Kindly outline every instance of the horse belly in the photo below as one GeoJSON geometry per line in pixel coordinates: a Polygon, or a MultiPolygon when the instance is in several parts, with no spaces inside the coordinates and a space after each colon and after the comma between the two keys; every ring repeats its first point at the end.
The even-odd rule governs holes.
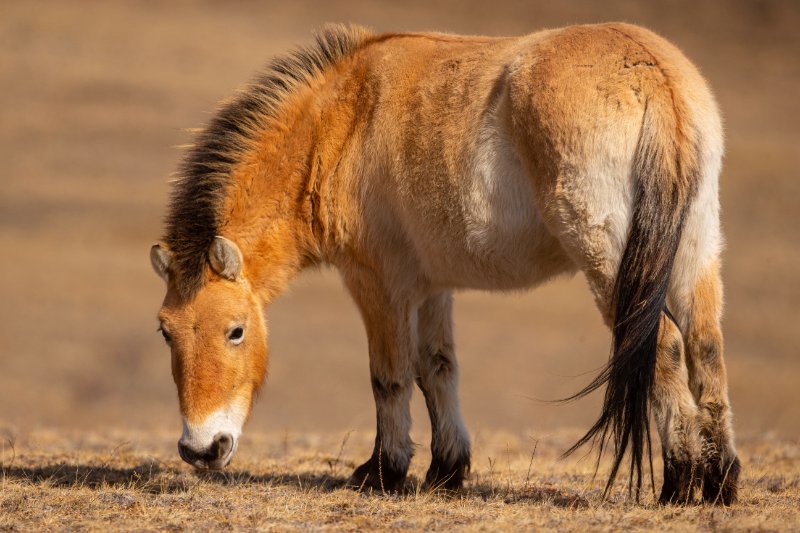
{"type": "Polygon", "coordinates": [[[545,226],[535,202],[532,182],[509,140],[498,129],[486,128],[480,134],[475,153],[467,166],[469,170],[460,182],[460,186],[453,189],[453,197],[443,205],[452,206],[448,218],[459,222],[447,232],[427,231],[423,239],[435,239],[440,242],[428,243],[425,249],[433,252],[422,258],[427,275],[435,284],[458,287],[485,289],[512,289],[529,287],[571,267],[571,263],[556,240],[545,226]]]}
{"type": "Polygon", "coordinates": [[[447,253],[431,259],[427,262],[427,275],[435,285],[490,290],[507,290],[531,287],[556,274],[569,269],[569,262],[555,239],[536,223],[535,217],[528,219],[532,224],[526,228],[499,226],[491,221],[484,224],[472,224],[462,240],[440,248],[447,253]]]}

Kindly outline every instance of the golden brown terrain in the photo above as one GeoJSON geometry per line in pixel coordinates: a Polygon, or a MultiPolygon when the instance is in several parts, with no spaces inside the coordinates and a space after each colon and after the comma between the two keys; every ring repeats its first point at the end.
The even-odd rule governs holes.
{"type": "MultiPolygon", "coordinates": [[[[797,277],[800,260],[800,4],[791,0],[608,2],[491,1],[379,2],[333,0],[326,2],[0,2],[0,430],[15,446],[3,448],[0,488],[0,529],[122,528],[384,528],[733,529],[798,529],[800,438],[800,282],[797,277]],[[271,357],[269,379],[229,475],[199,477],[180,464],[174,446],[181,430],[166,349],[155,330],[163,283],[150,271],[147,249],[160,234],[170,175],[180,158],[178,146],[192,139],[183,129],[203,124],[211,110],[271,57],[308,40],[311,29],[327,21],[353,21],[381,30],[430,30],[491,34],[519,34],[546,27],[620,19],[648,26],[675,42],[699,65],[717,94],[726,122],[728,148],[721,183],[723,221],[728,243],[724,261],[726,358],[744,465],[742,503],[731,509],[653,507],[650,495],[639,508],[618,495],[602,504],[598,495],[605,470],[592,482],[592,460],[554,460],[598,413],[600,395],[563,407],[544,402],[576,391],[607,358],[609,338],[581,278],[563,279],[529,293],[503,295],[468,292],[456,297],[456,327],[464,416],[476,442],[473,476],[465,493],[451,498],[415,493],[399,497],[360,496],[340,488],[351,467],[368,454],[374,415],[363,330],[357,313],[333,272],[305,274],[269,311],[271,357]],[[531,437],[539,441],[530,471],[531,437]]],[[[426,443],[427,420],[420,398],[414,398],[415,441],[426,443]]],[[[422,475],[427,451],[423,445],[414,464],[414,476],[422,475]]]]}
{"type": "Polygon", "coordinates": [[[464,490],[456,494],[429,493],[418,489],[429,456],[420,448],[404,494],[360,494],[344,486],[352,468],[371,450],[371,435],[362,432],[338,434],[331,433],[261,434],[244,438],[240,455],[225,473],[193,473],[175,457],[173,435],[111,432],[103,436],[43,431],[32,434],[27,445],[16,448],[17,457],[9,460],[6,448],[6,467],[0,482],[0,530],[108,529],[133,530],[151,529],[318,530],[346,531],[363,530],[574,530],[615,531],[624,530],[710,531],[798,530],[800,523],[800,446],[768,437],[741,440],[740,452],[747,471],[737,506],[726,508],[711,506],[657,506],[648,492],[636,505],[621,486],[606,502],[601,499],[602,479],[593,479],[592,459],[559,461],[559,453],[580,435],[564,431],[533,436],[493,431],[477,435],[473,473],[464,490]]]}

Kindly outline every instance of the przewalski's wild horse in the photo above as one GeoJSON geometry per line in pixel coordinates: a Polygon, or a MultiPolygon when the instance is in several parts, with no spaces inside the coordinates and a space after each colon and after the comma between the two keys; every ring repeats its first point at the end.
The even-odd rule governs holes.
{"type": "Polygon", "coordinates": [[[690,501],[698,489],[706,502],[733,503],[740,469],[734,445],[722,347],[718,184],[723,144],[718,108],[701,74],[674,46],[645,29],[623,24],[568,27],[509,39],[430,34],[373,34],[355,27],[329,27],[318,34],[314,45],[272,62],[266,72],[221,107],[190,149],[172,194],[165,236],[151,251],[152,265],[168,284],[159,320],[169,346],[185,429],[179,443],[182,458],[201,469],[227,466],[265,374],[267,359],[265,308],[301,269],[325,263],[337,268],[361,312],[368,336],[371,383],[377,410],[377,434],[373,456],[353,472],[352,485],[390,490],[402,487],[413,451],[409,402],[415,381],[424,394],[432,423],[432,462],[426,476],[427,485],[459,488],[470,465],[470,442],[459,411],[452,322],[452,290],[463,288],[502,290],[532,287],[561,273],[583,272],[614,338],[609,364],[576,398],[607,384],[601,416],[583,439],[615,448],[609,487],[627,453],[630,458],[630,482],[638,495],[649,454],[651,413],[660,435],[665,466],[661,502],[690,501]]]}

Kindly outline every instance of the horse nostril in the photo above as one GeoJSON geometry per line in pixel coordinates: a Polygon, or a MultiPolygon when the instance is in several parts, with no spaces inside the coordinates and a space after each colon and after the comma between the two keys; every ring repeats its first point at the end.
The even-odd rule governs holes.
{"type": "Polygon", "coordinates": [[[229,455],[233,447],[233,438],[230,434],[224,433],[219,433],[214,437],[211,451],[215,458],[216,459],[220,459],[229,455]]]}
{"type": "Polygon", "coordinates": [[[202,457],[196,452],[183,443],[179,442],[178,447],[180,457],[186,462],[193,465],[202,457]]]}

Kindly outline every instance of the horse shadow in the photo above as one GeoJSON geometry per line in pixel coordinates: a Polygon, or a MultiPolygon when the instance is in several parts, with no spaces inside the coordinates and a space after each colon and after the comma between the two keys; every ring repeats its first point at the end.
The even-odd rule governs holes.
{"type": "Polygon", "coordinates": [[[300,489],[315,489],[325,492],[329,492],[350,487],[348,483],[349,478],[333,474],[305,472],[257,474],[253,474],[246,470],[232,471],[195,471],[194,474],[197,478],[206,482],[227,486],[246,485],[282,486],[300,489]]]}
{"type": "Polygon", "coordinates": [[[313,473],[307,472],[293,473],[253,474],[246,470],[213,472],[195,471],[185,471],[152,461],[143,463],[131,468],[122,468],[106,465],[100,465],[60,463],[37,467],[8,466],[0,468],[0,480],[12,480],[33,485],[44,485],[61,488],[87,488],[96,490],[106,488],[125,488],[141,492],[155,494],[185,492],[202,481],[228,486],[257,484],[275,486],[283,486],[305,489],[311,488],[327,492],[347,487],[348,478],[333,474],[313,473]]]}
{"type": "MultiPolygon", "coordinates": [[[[302,490],[317,490],[323,492],[331,492],[346,488],[359,489],[348,484],[348,477],[337,475],[333,470],[329,473],[305,472],[254,474],[247,470],[217,471],[188,471],[164,465],[156,461],[149,461],[130,468],[64,463],[35,467],[4,467],[0,469],[0,479],[60,488],[86,488],[97,490],[108,488],[123,488],[147,494],[169,494],[186,492],[199,483],[204,482],[227,486],[249,485],[280,486],[302,490]]],[[[518,490],[500,490],[493,484],[478,482],[470,484],[460,491],[433,491],[438,497],[447,498],[487,500],[499,498],[506,504],[537,504],[548,503],[556,507],[576,509],[589,505],[588,501],[578,494],[562,491],[550,486],[518,488],[518,490]]],[[[410,496],[428,493],[414,476],[409,476],[403,490],[390,496],[410,496]]],[[[386,496],[379,491],[365,490],[362,494],[376,496],[386,496]]]]}

